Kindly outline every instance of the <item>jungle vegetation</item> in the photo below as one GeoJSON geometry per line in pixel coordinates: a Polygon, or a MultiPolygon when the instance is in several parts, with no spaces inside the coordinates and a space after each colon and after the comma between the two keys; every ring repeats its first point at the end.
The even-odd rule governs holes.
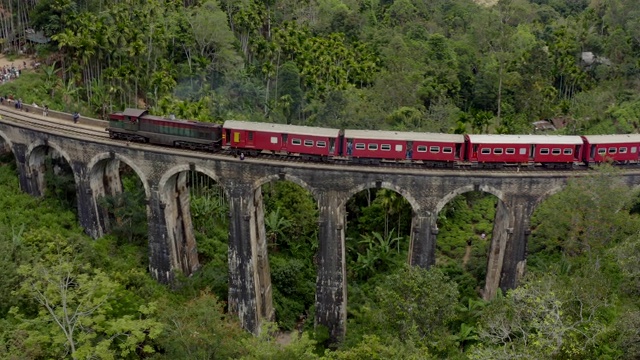
{"type": "MultiPolygon", "coordinates": [[[[640,357],[640,253],[638,193],[621,181],[615,167],[604,166],[587,177],[571,180],[565,189],[540,205],[533,218],[526,275],[519,287],[487,302],[481,298],[497,198],[473,191],[454,198],[438,215],[437,266],[427,270],[406,266],[412,209],[402,195],[386,189],[368,189],[354,196],[347,205],[348,332],[343,342],[328,347],[326,329],[313,326],[317,243],[317,209],[311,194],[289,182],[272,182],[262,187],[276,319],[256,338],[248,335],[226,311],[228,207],[222,188],[201,174],[190,174],[191,212],[202,267],[193,277],[182,278],[171,288],[158,285],[147,272],[146,219],[140,181],[125,165],[120,170],[124,195],[104,198],[101,204],[112,222],[111,234],[93,241],[77,225],[73,174],[59,157],[48,156],[45,197],[38,199],[20,193],[14,158],[7,152],[0,166],[0,358],[12,359],[84,358],[119,359],[390,359],[515,359],[632,359],[640,357]],[[278,331],[292,331],[292,343],[283,346],[278,331]]],[[[531,133],[533,120],[560,120],[564,127],[556,133],[636,133],[640,111],[638,76],[640,45],[640,10],[632,0],[501,0],[489,8],[467,0],[206,0],[0,0],[2,48],[7,57],[32,56],[42,66],[25,71],[17,80],[0,85],[1,92],[56,109],[100,117],[122,108],[148,106],[154,114],[217,122],[233,119],[338,127],[467,133],[531,133]],[[28,40],[32,29],[50,40],[46,44],[28,40]]]]}

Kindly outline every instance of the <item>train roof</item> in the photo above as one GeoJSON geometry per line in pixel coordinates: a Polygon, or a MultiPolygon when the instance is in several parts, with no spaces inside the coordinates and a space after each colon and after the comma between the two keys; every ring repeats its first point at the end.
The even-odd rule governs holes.
{"type": "Polygon", "coordinates": [[[428,133],[422,132],[408,132],[394,131],[372,130],[345,130],[344,135],[347,139],[353,138],[360,139],[392,140],[413,141],[432,141],[452,143],[464,143],[464,135],[454,134],[428,133]]]}
{"type": "Polygon", "coordinates": [[[615,135],[587,135],[581,136],[590,144],[599,144],[622,143],[640,143],[640,134],[617,134],[615,135]]]}
{"type": "Polygon", "coordinates": [[[125,116],[135,117],[137,118],[143,115],[143,114],[147,113],[147,110],[143,109],[129,108],[127,108],[121,113],[125,116]]]}
{"type": "Polygon", "coordinates": [[[231,129],[268,132],[316,136],[338,137],[341,129],[326,128],[283,124],[251,122],[244,121],[228,120],[224,122],[223,128],[227,129],[231,129]]]}
{"type": "Polygon", "coordinates": [[[570,144],[575,145],[583,144],[583,140],[580,136],[562,135],[509,135],[487,134],[469,134],[466,135],[471,143],[492,144],[551,144],[566,145],[570,144]]]}
{"type": "Polygon", "coordinates": [[[221,126],[220,124],[211,122],[203,122],[194,120],[174,119],[170,119],[165,117],[146,114],[142,117],[144,119],[169,122],[176,123],[190,124],[195,126],[206,127],[212,127],[216,128],[221,126]]]}

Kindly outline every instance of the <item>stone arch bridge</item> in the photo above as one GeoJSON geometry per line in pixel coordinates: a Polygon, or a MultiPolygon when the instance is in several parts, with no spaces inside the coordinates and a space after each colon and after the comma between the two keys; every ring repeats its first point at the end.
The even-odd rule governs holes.
{"type": "MultiPolygon", "coordinates": [[[[488,260],[485,297],[490,298],[500,289],[514,288],[525,269],[530,217],[537,204],[563,187],[568,176],[575,176],[577,172],[502,172],[398,169],[293,163],[252,159],[241,159],[206,153],[185,151],[76,135],[64,131],[67,125],[60,125],[60,130],[46,130],[6,118],[0,120],[0,142],[16,156],[22,190],[38,197],[44,192],[44,148],[55,149],[71,166],[76,183],[79,221],[89,235],[96,238],[109,231],[108,219],[98,205],[98,198],[106,194],[116,194],[122,190],[118,169],[121,162],[126,163],[141,178],[147,200],[150,272],[159,282],[170,283],[177,270],[189,275],[199,266],[189,210],[189,195],[186,183],[186,170],[196,170],[212,178],[223,187],[229,202],[229,310],[237,314],[246,330],[257,333],[262,321],[273,319],[269,264],[263,219],[261,185],[276,179],[290,180],[308,190],[317,201],[319,212],[319,240],[315,323],[328,326],[332,339],[339,340],[346,332],[346,308],[347,304],[345,256],[346,201],[356,193],[367,188],[386,188],[396,191],[407,199],[413,209],[412,230],[408,263],[427,268],[435,263],[436,240],[438,232],[436,222],[439,211],[455,196],[469,191],[478,190],[493,194],[499,199],[488,260]]],[[[627,175],[629,183],[639,184],[640,170],[627,175]]]]}

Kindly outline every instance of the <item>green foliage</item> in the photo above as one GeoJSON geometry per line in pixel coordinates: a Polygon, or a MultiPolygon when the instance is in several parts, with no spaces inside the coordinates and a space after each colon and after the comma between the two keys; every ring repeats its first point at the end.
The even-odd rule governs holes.
{"type": "Polygon", "coordinates": [[[143,185],[135,173],[131,172],[121,173],[121,178],[123,191],[113,196],[105,196],[99,199],[98,204],[107,211],[112,224],[111,233],[117,237],[123,243],[129,243],[141,245],[146,244],[148,233],[147,214],[145,200],[146,196],[143,185]]]}
{"type": "Polygon", "coordinates": [[[584,253],[595,256],[606,247],[619,241],[636,232],[640,229],[640,221],[636,215],[630,214],[631,203],[633,191],[618,177],[615,168],[603,164],[594,175],[571,179],[563,191],[553,196],[539,207],[532,218],[533,232],[529,250],[533,254],[540,253],[540,260],[545,255],[554,255],[574,256],[584,253]]]}
{"type": "Polygon", "coordinates": [[[310,338],[308,333],[302,333],[299,337],[294,333],[292,336],[292,342],[286,346],[278,343],[276,324],[270,323],[265,323],[261,329],[258,337],[243,340],[242,344],[247,353],[239,359],[246,360],[284,360],[293,359],[310,360],[319,359],[319,356],[315,354],[315,341],[310,338]]]}
{"type": "Polygon", "coordinates": [[[165,330],[158,338],[158,342],[163,347],[162,355],[154,357],[154,359],[206,359],[217,358],[221,359],[238,358],[244,353],[242,343],[250,335],[243,331],[234,317],[223,312],[223,306],[214,295],[205,292],[185,303],[173,303],[168,300],[159,306],[159,319],[164,325],[165,330]]]}
{"type": "Polygon", "coordinates": [[[429,354],[428,349],[417,347],[411,343],[404,343],[395,339],[389,340],[381,338],[375,335],[365,335],[361,342],[349,349],[332,352],[327,352],[325,359],[338,360],[384,360],[388,359],[417,360],[424,360],[437,358],[429,354]]]}
{"type": "Polygon", "coordinates": [[[486,274],[487,256],[491,242],[496,206],[498,200],[495,196],[479,192],[470,192],[455,197],[443,208],[439,214],[437,223],[439,230],[437,242],[437,265],[454,281],[458,284],[463,304],[468,299],[477,298],[484,285],[486,274]]]}
{"type": "Polygon", "coordinates": [[[289,330],[296,328],[303,319],[307,318],[315,300],[316,274],[316,259],[318,226],[317,219],[317,206],[314,200],[307,191],[292,183],[280,181],[267,184],[262,186],[266,234],[270,252],[269,257],[274,304],[277,322],[281,328],[289,330]]]}
{"type": "MultiPolygon", "coordinates": [[[[76,185],[73,171],[70,166],[62,156],[54,157],[51,154],[45,157],[45,169],[44,180],[46,185],[45,196],[59,201],[61,206],[76,212],[77,208],[76,185]]],[[[52,150],[50,151],[54,153],[56,153],[52,150]]]]}
{"type": "Polygon", "coordinates": [[[609,348],[601,347],[609,341],[611,329],[610,324],[615,315],[610,309],[611,300],[614,300],[610,284],[604,274],[594,267],[586,266],[583,271],[575,274],[571,278],[552,275],[532,276],[516,289],[509,291],[505,297],[500,296],[486,307],[480,322],[479,338],[483,342],[471,351],[470,359],[484,359],[488,358],[507,359],[517,355],[526,358],[597,358],[614,355],[609,348]]]}
{"type": "Polygon", "coordinates": [[[276,319],[280,327],[286,330],[291,330],[297,327],[300,321],[308,316],[307,309],[314,305],[316,281],[315,280],[315,268],[308,266],[308,263],[303,259],[285,257],[279,254],[271,254],[270,259],[271,278],[273,291],[273,296],[276,312],[276,319]]]}
{"type": "Polygon", "coordinates": [[[405,344],[413,344],[417,347],[428,348],[432,351],[442,351],[449,346],[448,339],[448,324],[454,320],[458,296],[457,285],[451,281],[438,269],[427,270],[406,265],[388,276],[376,287],[370,302],[356,313],[349,323],[350,330],[347,334],[346,344],[354,345],[362,340],[366,334],[376,335],[388,342],[392,343],[397,340],[405,344]]]}
{"type": "Polygon", "coordinates": [[[16,294],[34,299],[38,309],[37,314],[32,317],[23,313],[17,308],[13,308],[11,312],[21,324],[17,328],[27,332],[24,347],[32,344],[45,345],[49,356],[59,357],[69,353],[74,358],[83,358],[97,356],[104,358],[125,358],[135,352],[151,353],[155,350],[146,343],[158,336],[162,329],[160,324],[148,316],[152,315],[155,310],[155,304],[142,305],[135,311],[126,315],[114,316],[113,310],[119,299],[119,294],[125,290],[106,273],[99,269],[92,268],[78,256],[80,248],[77,241],[69,241],[60,236],[45,232],[26,234],[25,241],[39,257],[30,264],[21,266],[17,272],[24,278],[16,294]]]}

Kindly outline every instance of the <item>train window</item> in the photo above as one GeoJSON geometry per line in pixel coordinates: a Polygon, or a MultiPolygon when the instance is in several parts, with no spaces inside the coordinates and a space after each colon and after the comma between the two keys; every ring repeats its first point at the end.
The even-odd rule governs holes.
{"type": "Polygon", "coordinates": [[[602,148],[598,149],[598,154],[602,155],[606,154],[606,148],[602,148]]]}
{"type": "Polygon", "coordinates": [[[427,151],[427,147],[423,145],[421,145],[417,147],[417,152],[425,152],[427,151]]]}
{"type": "Polygon", "coordinates": [[[619,149],[619,153],[623,154],[627,153],[627,149],[626,147],[622,147],[619,149]]]}
{"type": "Polygon", "coordinates": [[[314,141],[312,140],[304,140],[304,145],[308,147],[312,147],[314,145],[314,141]]]}
{"type": "Polygon", "coordinates": [[[561,153],[561,149],[557,148],[553,148],[555,149],[552,149],[552,155],[560,155],[561,153]]]}
{"type": "Polygon", "coordinates": [[[617,152],[617,148],[613,147],[610,147],[608,152],[610,153],[608,154],[616,154],[617,152]]]}
{"type": "Polygon", "coordinates": [[[403,151],[403,146],[400,144],[396,144],[395,147],[395,151],[399,152],[403,151]]]}
{"type": "Polygon", "coordinates": [[[440,147],[438,146],[431,146],[430,148],[430,152],[433,153],[439,153],[440,151],[440,147]]]}
{"type": "Polygon", "coordinates": [[[486,154],[484,155],[491,154],[491,149],[489,148],[484,148],[481,150],[481,154],[486,154]]]}
{"type": "Polygon", "coordinates": [[[292,145],[301,145],[301,143],[302,143],[300,139],[292,139],[292,145]]]}
{"type": "Polygon", "coordinates": [[[391,149],[391,145],[389,144],[382,144],[381,146],[381,150],[386,151],[390,151],[391,149]]]}
{"type": "Polygon", "coordinates": [[[321,148],[325,148],[326,146],[326,142],[324,141],[317,141],[316,144],[317,147],[321,148]]]}
{"type": "Polygon", "coordinates": [[[453,149],[450,147],[443,147],[442,152],[445,153],[449,154],[453,152],[453,149]]]}
{"type": "Polygon", "coordinates": [[[270,139],[270,143],[273,144],[277,144],[278,142],[278,138],[274,136],[273,135],[270,139]]]}
{"type": "Polygon", "coordinates": [[[540,154],[543,155],[548,155],[549,153],[549,149],[547,148],[544,148],[540,149],[540,154]]]}
{"type": "Polygon", "coordinates": [[[572,155],[573,151],[574,150],[570,148],[567,148],[563,149],[563,154],[566,155],[572,155]]]}
{"type": "Polygon", "coordinates": [[[499,155],[503,154],[503,149],[501,148],[494,148],[493,152],[495,152],[493,153],[499,155]]]}
{"type": "Polygon", "coordinates": [[[521,155],[526,155],[527,153],[527,149],[525,148],[520,148],[519,153],[521,155]]]}
{"type": "Polygon", "coordinates": [[[634,146],[632,147],[631,148],[631,153],[636,153],[637,152],[637,148],[634,146]]]}
{"type": "Polygon", "coordinates": [[[506,154],[511,155],[515,154],[515,148],[507,148],[505,152],[506,154]]]}
{"type": "Polygon", "coordinates": [[[358,150],[364,150],[365,148],[365,144],[363,143],[356,143],[355,148],[358,150]]]}
{"type": "Polygon", "coordinates": [[[254,135],[254,133],[252,132],[248,132],[248,141],[253,141],[254,135]]]}
{"type": "Polygon", "coordinates": [[[369,150],[373,151],[378,150],[378,144],[373,143],[369,143],[371,144],[368,144],[368,150],[369,150]]]}

